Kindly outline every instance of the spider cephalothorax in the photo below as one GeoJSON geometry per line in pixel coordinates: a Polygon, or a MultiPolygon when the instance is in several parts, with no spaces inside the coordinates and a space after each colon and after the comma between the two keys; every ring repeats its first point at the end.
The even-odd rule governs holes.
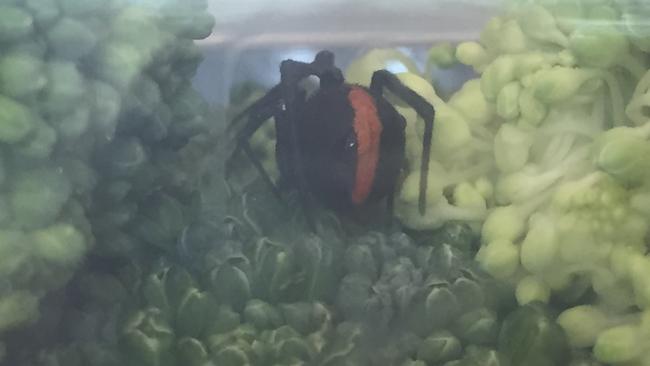
{"type": "Polygon", "coordinates": [[[249,143],[250,138],[263,122],[274,117],[276,130],[276,158],[283,186],[297,189],[305,199],[309,196],[315,197],[326,206],[336,210],[353,210],[368,203],[386,199],[388,210],[392,215],[394,194],[404,159],[405,131],[405,120],[383,96],[385,88],[410,105],[425,122],[419,197],[419,211],[423,214],[425,210],[429,156],[435,109],[422,97],[402,84],[396,76],[385,70],[374,71],[369,88],[346,83],[341,72],[334,64],[334,55],[328,51],[320,51],[311,63],[284,60],[280,65],[281,81],[266,94],[236,117],[235,122],[248,115],[248,120],[239,132],[236,151],[243,150],[275,193],[279,196],[279,191],[252,152],[249,143]],[[299,82],[311,75],[319,78],[319,89],[308,97],[306,92],[299,87],[299,82]]]}

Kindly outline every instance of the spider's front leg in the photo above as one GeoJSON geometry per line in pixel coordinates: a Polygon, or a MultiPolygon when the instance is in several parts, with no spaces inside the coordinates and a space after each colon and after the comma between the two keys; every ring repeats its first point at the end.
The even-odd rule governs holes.
{"type": "Polygon", "coordinates": [[[228,128],[229,130],[240,120],[248,115],[248,119],[242,128],[237,132],[235,148],[231,154],[226,160],[225,167],[225,178],[227,181],[233,168],[234,157],[242,150],[256,169],[263,180],[269,187],[278,200],[282,201],[279,190],[266,171],[259,160],[255,155],[250,145],[250,139],[255,132],[261,127],[263,123],[278,113],[281,102],[280,88],[276,86],[234,118],[228,128]]]}
{"type": "MultiPolygon", "coordinates": [[[[385,88],[397,96],[413,108],[424,121],[425,125],[421,163],[418,208],[422,216],[426,211],[426,194],[428,182],[428,175],[432,136],[435,113],[433,106],[417,93],[406,86],[393,74],[386,70],[380,70],[373,73],[370,86],[370,90],[378,95],[382,95],[385,88]]],[[[393,191],[389,196],[388,206],[392,210],[394,195],[393,191]]]]}

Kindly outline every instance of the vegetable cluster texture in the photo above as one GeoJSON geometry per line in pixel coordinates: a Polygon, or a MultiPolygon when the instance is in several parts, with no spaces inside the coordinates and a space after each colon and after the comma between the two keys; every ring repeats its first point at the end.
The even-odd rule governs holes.
{"type": "MultiPolygon", "coordinates": [[[[416,210],[422,123],[410,108],[401,110],[408,120],[409,169],[396,206],[404,224],[414,229],[434,229],[450,221],[466,221],[480,234],[481,246],[476,257],[482,268],[496,278],[513,285],[519,305],[546,303],[562,313],[555,315],[572,348],[582,350],[600,362],[616,365],[649,365],[647,331],[650,279],[648,255],[650,134],[648,36],[646,27],[650,6],[641,1],[510,1],[505,12],[489,21],[478,41],[462,42],[455,47],[455,60],[472,68],[478,76],[469,80],[446,101],[437,96],[432,85],[418,71],[399,74],[402,81],[428,99],[437,109],[428,201],[430,214],[421,217],[416,210]]],[[[367,54],[366,69],[356,66],[348,70],[348,78],[367,82],[376,54],[367,54]]],[[[430,50],[430,61],[449,68],[449,47],[439,46],[430,50]]]]}
{"type": "MultiPolygon", "coordinates": [[[[22,1],[0,0],[0,192],[0,360],[14,365],[23,345],[36,346],[54,335],[61,309],[65,307],[67,284],[79,270],[101,258],[123,256],[144,241],[151,240],[151,215],[180,215],[178,199],[187,193],[171,195],[164,189],[184,186],[182,171],[170,173],[163,170],[174,158],[174,153],[194,135],[207,129],[207,106],[192,88],[190,81],[202,56],[192,41],[211,34],[214,20],[202,1],[128,2],[117,0],[54,0],[22,1]],[[38,331],[22,333],[28,326],[38,331]]],[[[103,291],[102,286],[112,283],[99,281],[94,291],[103,291]]],[[[174,224],[182,224],[174,217],[174,224]]]]}
{"type": "MultiPolygon", "coordinates": [[[[414,111],[392,95],[387,97],[407,119],[405,176],[394,206],[401,224],[375,231],[346,222],[316,207],[316,234],[308,226],[298,198],[290,192],[280,204],[243,160],[236,163],[235,182],[224,184],[222,162],[231,146],[221,128],[228,118],[265,92],[255,84],[236,85],[226,110],[211,110],[190,84],[202,57],[193,40],[208,37],[215,23],[204,0],[0,0],[0,235],[0,364],[35,366],[387,366],[600,366],[650,366],[650,258],[647,254],[650,219],[650,37],[650,5],[630,0],[546,0],[509,2],[502,14],[490,20],[477,41],[437,45],[428,52],[426,72],[420,72],[416,62],[395,49],[374,49],[353,61],[345,71],[347,81],[368,85],[372,72],[399,61],[407,71],[397,77],[436,106],[436,116],[426,215],[420,216],[417,206],[423,124],[414,111]],[[431,79],[430,71],[462,66],[476,74],[451,94],[431,79]]],[[[275,178],[274,131],[270,123],[255,134],[251,145],[275,178]]]]}

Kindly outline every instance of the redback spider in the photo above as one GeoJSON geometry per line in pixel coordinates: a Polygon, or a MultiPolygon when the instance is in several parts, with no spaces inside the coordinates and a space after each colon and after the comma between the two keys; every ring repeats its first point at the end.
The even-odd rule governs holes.
{"type": "Polygon", "coordinates": [[[423,120],[425,124],[420,173],[418,205],[420,214],[424,215],[426,208],[426,193],[433,124],[435,112],[433,106],[415,92],[407,87],[393,74],[383,69],[373,73],[369,88],[345,82],[341,70],[335,66],[333,52],[320,50],[312,63],[284,60],[280,66],[281,81],[263,96],[235,117],[229,129],[247,115],[249,119],[237,133],[237,146],[233,154],[242,151],[247,155],[263,179],[277,197],[281,198],[279,188],[298,189],[307,215],[309,215],[309,195],[315,197],[327,207],[336,211],[349,211],[386,198],[388,217],[392,219],[395,190],[404,163],[405,147],[405,120],[385,98],[383,94],[386,89],[412,107],[423,120]],[[271,116],[275,119],[276,139],[276,157],[280,178],[276,186],[252,151],[248,140],[271,116]],[[310,97],[298,84],[308,76],[317,76],[320,82],[318,90],[310,97]]]}

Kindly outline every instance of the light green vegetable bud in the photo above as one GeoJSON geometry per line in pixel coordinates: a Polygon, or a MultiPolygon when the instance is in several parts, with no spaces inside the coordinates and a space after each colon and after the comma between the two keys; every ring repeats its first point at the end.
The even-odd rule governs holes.
{"type": "Polygon", "coordinates": [[[276,344],[274,346],[278,355],[282,355],[281,358],[306,363],[313,359],[316,354],[314,347],[308,340],[304,338],[294,330],[287,326],[284,326],[276,330],[270,331],[269,338],[274,339],[276,344]]]}
{"type": "Polygon", "coordinates": [[[612,25],[607,25],[599,24],[597,25],[584,25],[575,30],[571,35],[569,47],[579,62],[583,65],[590,67],[608,68],[614,66],[624,57],[628,55],[629,51],[629,45],[625,35],[612,25]]]}
{"type": "Polygon", "coordinates": [[[613,272],[605,269],[600,269],[592,274],[590,279],[593,290],[598,295],[601,303],[608,308],[618,312],[623,312],[633,306],[635,306],[635,294],[628,281],[614,277],[613,272]]]}
{"type": "Polygon", "coordinates": [[[0,59],[0,91],[4,94],[15,98],[19,98],[32,95],[38,92],[46,85],[47,81],[43,69],[43,64],[41,60],[27,54],[16,53],[12,53],[5,56],[0,59]]]}
{"type": "Polygon", "coordinates": [[[492,344],[496,341],[499,330],[499,324],[497,320],[496,314],[486,308],[479,308],[461,315],[456,322],[454,326],[455,332],[461,340],[471,344],[487,345],[492,344]]]}
{"type": "Polygon", "coordinates": [[[650,191],[641,191],[633,193],[630,198],[629,203],[631,208],[641,213],[646,217],[650,217],[650,191]]]}
{"type": "Polygon", "coordinates": [[[562,1],[558,1],[553,3],[550,8],[555,16],[555,19],[558,29],[567,34],[572,32],[581,19],[584,19],[585,15],[583,9],[583,2],[579,0],[564,0],[562,1]]]}
{"type": "Polygon", "coordinates": [[[517,21],[511,19],[504,22],[499,30],[501,39],[499,43],[501,53],[510,54],[519,53],[526,50],[529,42],[526,36],[522,31],[517,21]]]}
{"type": "Polygon", "coordinates": [[[472,66],[478,71],[482,71],[485,66],[489,60],[486,50],[479,43],[475,42],[463,42],[458,45],[456,52],[456,56],[457,60],[466,65],[472,66]]]}
{"type": "Polygon", "coordinates": [[[62,18],[47,31],[47,39],[53,51],[58,57],[69,60],[76,60],[90,53],[97,43],[97,39],[92,30],[87,27],[81,22],[77,20],[69,18],[62,18]]]}
{"type": "Polygon", "coordinates": [[[432,334],[421,342],[417,352],[418,359],[431,363],[443,362],[455,359],[461,355],[462,347],[460,341],[451,333],[443,330],[432,334]]]}
{"type": "Polygon", "coordinates": [[[494,147],[495,161],[498,168],[505,173],[514,172],[524,167],[528,159],[530,149],[534,141],[529,134],[520,128],[508,123],[503,123],[494,139],[494,147]]]}
{"type": "Polygon", "coordinates": [[[42,169],[22,171],[13,179],[11,192],[9,197],[12,209],[15,217],[24,227],[31,228],[36,228],[49,223],[56,218],[65,203],[68,199],[71,193],[71,184],[61,171],[44,168],[42,169]]]}
{"type": "Polygon", "coordinates": [[[380,267],[376,260],[370,247],[366,245],[353,245],[347,248],[344,258],[347,272],[350,273],[359,273],[365,275],[369,278],[376,279],[378,275],[380,267]]]}
{"type": "Polygon", "coordinates": [[[485,221],[482,228],[482,242],[487,243],[501,239],[513,242],[519,238],[524,232],[526,218],[524,216],[517,207],[512,205],[508,206],[496,207],[490,212],[485,221]]]}
{"type": "Polygon", "coordinates": [[[312,303],[306,302],[299,302],[301,303],[284,304],[280,305],[284,319],[288,326],[304,335],[307,335],[317,331],[322,328],[324,324],[330,320],[331,316],[330,312],[325,305],[316,302],[312,303]]]}
{"type": "Polygon", "coordinates": [[[14,44],[7,50],[7,54],[21,54],[30,56],[40,60],[46,59],[47,49],[47,43],[44,39],[40,38],[30,38],[14,44]]]}
{"type": "Polygon", "coordinates": [[[397,50],[393,49],[373,49],[362,56],[354,60],[348,67],[345,72],[345,79],[349,82],[369,86],[372,75],[375,71],[389,68],[389,66],[403,66],[408,72],[417,73],[418,69],[414,62],[405,55],[397,50]]]}
{"type": "Polygon", "coordinates": [[[427,62],[434,65],[445,68],[452,66],[455,62],[455,50],[453,46],[448,42],[444,42],[444,43],[434,46],[429,49],[428,54],[427,62]]]}
{"type": "Polygon", "coordinates": [[[484,198],[487,201],[491,199],[493,195],[494,191],[494,186],[490,180],[484,176],[483,176],[476,180],[475,185],[476,189],[484,198]]]}
{"type": "Polygon", "coordinates": [[[519,267],[519,248],[510,241],[502,239],[496,239],[481,248],[477,254],[477,258],[478,260],[486,271],[497,279],[504,279],[513,275],[519,267]]]}
{"type": "Polygon", "coordinates": [[[570,223],[570,218],[561,218],[561,223],[558,231],[558,235],[560,251],[560,258],[568,263],[591,263],[602,260],[607,258],[611,249],[611,243],[605,238],[599,238],[596,236],[597,232],[592,227],[588,221],[578,221],[574,222],[572,227],[569,227],[570,223]]]}
{"type": "Polygon", "coordinates": [[[31,15],[17,6],[0,5],[0,41],[6,42],[10,41],[14,41],[27,36],[33,32],[33,19],[31,15]]]}
{"type": "Polygon", "coordinates": [[[528,88],[525,88],[520,91],[518,100],[520,115],[521,113],[520,124],[527,126],[537,126],[545,119],[548,110],[547,106],[534,96],[532,90],[528,88]]]}
{"type": "Polygon", "coordinates": [[[529,223],[529,229],[521,245],[521,262],[524,268],[533,273],[540,273],[545,271],[554,264],[557,259],[558,254],[558,241],[554,222],[546,215],[538,213],[531,216],[529,223]]]}
{"type": "Polygon", "coordinates": [[[549,66],[553,62],[555,57],[545,54],[541,52],[530,52],[522,54],[515,56],[515,73],[516,77],[520,79],[541,69],[549,66]]]}
{"type": "Polygon", "coordinates": [[[31,249],[29,241],[26,240],[26,236],[23,232],[19,231],[0,230],[0,276],[7,278],[22,267],[25,266],[27,261],[30,260],[31,254],[31,249]]]}
{"type": "Polygon", "coordinates": [[[214,292],[218,300],[223,303],[231,305],[234,309],[239,310],[251,298],[251,285],[247,274],[239,268],[228,263],[226,263],[211,273],[210,277],[214,292]]]}
{"type": "Polygon", "coordinates": [[[457,300],[462,311],[468,311],[483,306],[485,300],[484,291],[479,284],[475,281],[464,277],[460,277],[453,282],[451,289],[457,300]]]}
{"type": "Polygon", "coordinates": [[[31,112],[23,105],[13,100],[0,95],[0,142],[9,143],[14,143],[22,140],[32,131],[35,126],[35,120],[31,112]]]}
{"type": "Polygon", "coordinates": [[[515,79],[515,61],[512,55],[502,55],[497,58],[490,64],[485,69],[481,77],[481,89],[486,100],[490,102],[495,102],[499,93],[503,87],[515,79]]]}
{"type": "Polygon", "coordinates": [[[30,158],[39,159],[47,158],[52,152],[57,141],[57,134],[55,130],[43,122],[39,122],[36,126],[35,130],[27,137],[27,139],[16,145],[15,150],[19,155],[30,158]]]}
{"type": "Polygon", "coordinates": [[[232,310],[231,306],[222,305],[215,309],[215,315],[211,323],[207,325],[206,334],[213,335],[230,332],[239,326],[241,322],[240,314],[232,310]]]}
{"type": "Polygon", "coordinates": [[[211,295],[207,292],[202,292],[193,286],[181,297],[177,304],[176,315],[176,333],[196,337],[201,336],[207,325],[205,317],[205,314],[211,314],[213,310],[217,305],[211,295]]]}
{"type": "Polygon", "coordinates": [[[202,39],[210,35],[215,23],[214,16],[205,11],[197,12],[190,12],[183,6],[167,6],[165,9],[164,22],[171,32],[172,32],[183,38],[196,39],[202,39]]]}
{"type": "Polygon", "coordinates": [[[80,159],[68,158],[69,159],[62,160],[61,163],[64,173],[68,178],[74,187],[76,193],[79,194],[90,192],[97,184],[97,174],[93,168],[86,162],[80,159]]]}
{"type": "Polygon", "coordinates": [[[635,185],[644,182],[648,176],[650,169],[650,162],[647,158],[650,154],[650,142],[640,137],[620,137],[609,135],[606,132],[601,138],[596,157],[596,163],[599,168],[625,183],[635,185]]]}
{"type": "Polygon", "coordinates": [[[489,19],[483,28],[479,38],[480,43],[488,50],[492,53],[499,49],[501,30],[503,26],[504,21],[504,17],[497,16],[489,19]]]}
{"type": "Polygon", "coordinates": [[[650,258],[643,256],[632,256],[629,264],[628,262],[629,270],[629,274],[631,278],[636,302],[638,306],[644,308],[650,306],[650,258]]]}
{"type": "Polygon", "coordinates": [[[444,327],[455,319],[459,314],[459,304],[455,295],[446,287],[433,287],[431,291],[427,296],[425,300],[425,312],[426,316],[424,320],[430,329],[444,327]]]}
{"type": "Polygon", "coordinates": [[[532,39],[542,42],[546,42],[566,47],[568,43],[566,36],[558,29],[556,24],[555,19],[551,13],[543,7],[539,5],[531,5],[523,8],[519,13],[518,21],[523,33],[532,39]]]}
{"type": "Polygon", "coordinates": [[[86,245],[82,234],[75,228],[70,225],[64,224],[57,224],[53,226],[33,232],[31,236],[33,240],[35,254],[49,261],[62,266],[73,266],[78,263],[85,253],[86,245]]]}
{"type": "Polygon", "coordinates": [[[468,124],[458,112],[451,108],[441,105],[436,109],[436,119],[433,130],[432,149],[440,153],[447,153],[461,149],[466,148],[471,140],[471,131],[468,124]]]}
{"type": "Polygon", "coordinates": [[[201,366],[209,364],[209,354],[202,342],[194,338],[185,337],[179,340],[176,346],[176,350],[180,364],[181,363],[188,366],[201,366]]]}
{"type": "Polygon", "coordinates": [[[520,280],[517,285],[515,294],[517,301],[520,305],[523,305],[534,302],[547,303],[550,297],[550,289],[540,280],[533,276],[527,276],[520,280]]]}
{"type": "Polygon", "coordinates": [[[618,363],[631,361],[637,358],[644,352],[644,348],[640,341],[644,340],[640,336],[638,327],[633,325],[625,325],[612,328],[605,331],[600,334],[597,339],[593,350],[594,354],[598,360],[608,363],[618,363]]]}
{"type": "Polygon", "coordinates": [[[650,93],[634,95],[629,103],[625,108],[625,113],[628,118],[637,126],[646,124],[650,122],[650,93]]]}
{"type": "Polygon", "coordinates": [[[169,352],[172,348],[174,337],[173,330],[165,319],[164,315],[159,309],[151,308],[144,311],[139,311],[133,314],[126,320],[120,342],[126,350],[129,358],[144,365],[160,365],[162,361],[170,356],[169,352]]]}
{"type": "Polygon", "coordinates": [[[561,51],[557,54],[557,62],[560,66],[569,67],[575,67],[577,63],[577,61],[575,57],[569,50],[566,49],[561,51]]]}
{"type": "Polygon", "coordinates": [[[498,115],[508,120],[517,118],[519,115],[519,98],[521,87],[518,82],[511,82],[504,87],[499,93],[497,97],[496,111],[498,115]]]}
{"type": "Polygon", "coordinates": [[[282,317],[279,311],[269,304],[263,301],[255,299],[251,299],[247,304],[243,312],[244,320],[248,323],[252,324],[259,329],[274,329],[282,325],[283,321],[282,317]]]}
{"type": "Polygon", "coordinates": [[[632,258],[636,256],[643,255],[643,253],[639,253],[639,250],[628,246],[620,245],[615,245],[612,249],[610,254],[609,261],[610,268],[616,277],[617,278],[626,278],[628,275],[630,267],[629,264],[632,263],[632,258]]]}
{"type": "Polygon", "coordinates": [[[536,197],[551,186],[563,176],[563,170],[551,170],[540,173],[538,168],[533,165],[526,165],[521,170],[501,176],[497,183],[495,195],[497,202],[502,204],[517,203],[525,203],[536,197]]]}
{"type": "Polygon", "coordinates": [[[454,189],[453,198],[454,196],[454,204],[459,207],[475,207],[482,210],[485,210],[487,206],[486,200],[485,199],[478,190],[469,183],[464,182],[457,185],[454,189]]]}
{"type": "Polygon", "coordinates": [[[38,299],[34,294],[27,291],[14,291],[5,296],[0,296],[0,332],[2,332],[33,321],[37,320],[39,314],[38,299]]]}
{"type": "Polygon", "coordinates": [[[283,291],[287,283],[291,283],[291,278],[293,274],[294,259],[293,252],[281,245],[273,242],[267,242],[259,243],[256,252],[256,260],[257,264],[255,285],[257,286],[257,291],[262,297],[276,300],[284,294],[283,291]]]}
{"type": "Polygon", "coordinates": [[[112,143],[105,148],[101,157],[105,171],[112,176],[131,176],[141,168],[143,164],[147,161],[148,157],[144,147],[138,139],[133,137],[127,137],[125,138],[115,139],[112,143]]]}
{"type": "Polygon", "coordinates": [[[85,105],[79,105],[74,108],[71,113],[63,117],[55,119],[51,124],[56,128],[59,135],[62,139],[78,139],[89,127],[91,117],[89,108],[85,105]]]}
{"type": "Polygon", "coordinates": [[[566,310],[560,314],[557,320],[558,324],[563,328],[567,335],[570,344],[574,347],[590,347],[594,345],[599,335],[609,326],[610,322],[607,315],[595,306],[589,305],[581,305],[566,310]]]}
{"type": "Polygon", "coordinates": [[[217,365],[230,366],[244,366],[253,364],[250,354],[252,353],[247,344],[246,347],[240,348],[234,345],[223,347],[223,348],[216,352],[211,352],[214,354],[213,358],[216,362],[217,365]]]}
{"type": "Polygon", "coordinates": [[[503,361],[508,365],[533,365],[556,366],[569,364],[570,356],[570,349],[564,333],[551,316],[547,307],[539,303],[533,303],[519,307],[504,319],[499,336],[499,345],[498,349],[503,361]]]}
{"type": "Polygon", "coordinates": [[[104,81],[109,83],[118,90],[123,91],[127,89],[140,73],[144,67],[147,61],[146,55],[132,44],[114,41],[105,44],[96,54],[93,65],[96,75],[104,81]]]}
{"type": "Polygon", "coordinates": [[[89,95],[92,107],[93,123],[98,130],[106,135],[109,139],[112,138],[119,113],[121,105],[121,96],[113,87],[108,84],[98,80],[94,80],[89,85],[90,92],[89,95]]]}
{"type": "MultiPolygon", "coordinates": [[[[169,35],[164,33],[156,24],[156,14],[143,7],[133,6],[122,7],[110,20],[111,32],[113,40],[130,44],[136,47],[142,52],[150,56],[162,47],[166,39],[169,35]]],[[[189,14],[183,9],[179,9],[179,13],[176,16],[184,19],[191,18],[191,14],[189,14]]],[[[175,44],[171,44],[170,47],[182,47],[183,42],[179,40],[175,44]]],[[[173,20],[169,18],[165,28],[169,28],[173,20]]]]}
{"type": "MultiPolygon", "coordinates": [[[[434,162],[434,166],[430,165],[426,195],[427,199],[427,204],[434,204],[442,198],[442,191],[444,187],[444,182],[439,179],[445,175],[439,174],[444,171],[440,165],[434,162]],[[439,169],[436,169],[436,165],[438,165],[439,169]]],[[[400,200],[407,203],[417,204],[419,198],[420,176],[421,174],[419,170],[415,170],[410,173],[403,182],[399,197],[400,200]]]]}
{"type": "Polygon", "coordinates": [[[582,69],[571,68],[559,66],[555,66],[549,69],[540,70],[533,75],[530,86],[533,96],[546,103],[551,103],[564,102],[578,92],[581,86],[591,79],[599,75],[594,72],[582,69]]]}
{"type": "Polygon", "coordinates": [[[451,96],[448,105],[458,111],[470,125],[484,125],[493,119],[494,115],[494,107],[486,101],[481,90],[481,84],[479,79],[473,79],[464,83],[460,90],[451,96]]]}
{"type": "Polygon", "coordinates": [[[46,68],[48,77],[48,82],[44,91],[43,112],[58,115],[67,114],[72,108],[76,107],[85,94],[85,87],[83,77],[78,70],[75,64],[68,62],[55,61],[47,64],[46,68]]]}

